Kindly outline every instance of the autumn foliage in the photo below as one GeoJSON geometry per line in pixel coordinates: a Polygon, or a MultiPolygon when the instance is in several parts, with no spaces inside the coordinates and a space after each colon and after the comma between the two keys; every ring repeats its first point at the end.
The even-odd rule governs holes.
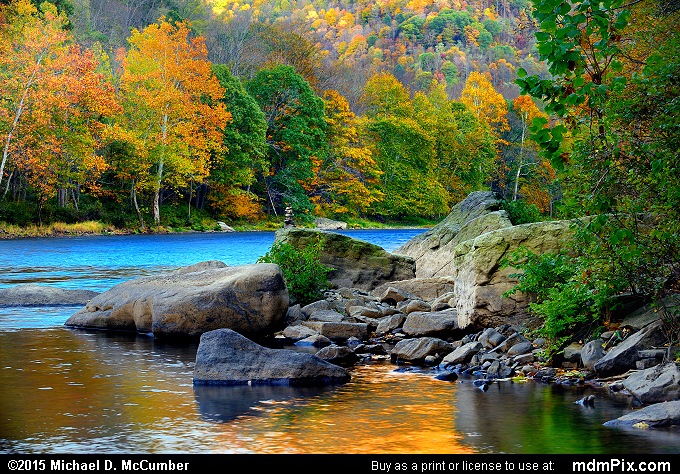
{"type": "Polygon", "coordinates": [[[510,35],[510,23],[533,30],[525,5],[497,7],[480,2],[416,1],[313,3],[302,5],[258,0],[213,2],[214,9],[191,9],[192,0],[178,2],[185,7],[162,12],[144,3],[145,18],[131,11],[115,16],[116,5],[109,11],[130,35],[96,34],[100,11],[66,13],[50,3],[14,0],[0,6],[0,87],[5,106],[0,111],[3,156],[0,165],[0,221],[16,219],[13,209],[35,208],[29,220],[41,221],[44,211],[73,220],[100,218],[128,227],[175,225],[177,212],[164,219],[162,208],[184,206],[187,223],[197,211],[221,220],[279,219],[290,205],[302,223],[316,216],[389,220],[419,217],[438,219],[471,191],[496,187],[509,198],[534,202],[543,210],[550,208],[552,169],[537,160],[527,127],[540,110],[518,94],[513,82],[518,63],[531,45],[510,35]]]}

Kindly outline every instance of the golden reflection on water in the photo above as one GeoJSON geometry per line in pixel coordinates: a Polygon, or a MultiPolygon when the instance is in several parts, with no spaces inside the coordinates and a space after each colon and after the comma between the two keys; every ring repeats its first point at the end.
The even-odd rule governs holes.
{"type": "Polygon", "coordinates": [[[331,391],[308,400],[291,400],[276,402],[260,407],[265,413],[260,416],[240,416],[231,423],[221,425],[220,434],[216,436],[215,452],[238,452],[280,454],[318,453],[319,446],[323,446],[323,454],[393,454],[397,453],[442,454],[474,453],[470,447],[461,444],[462,436],[454,429],[456,384],[439,381],[425,375],[393,372],[396,366],[387,364],[357,366],[352,371],[352,381],[331,391]],[[413,391],[403,391],[405,377],[413,391]],[[441,400],[451,401],[442,406],[441,400]]]}

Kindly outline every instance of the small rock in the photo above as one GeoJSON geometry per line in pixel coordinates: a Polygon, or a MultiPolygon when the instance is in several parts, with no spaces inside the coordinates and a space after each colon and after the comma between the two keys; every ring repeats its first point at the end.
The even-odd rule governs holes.
{"type": "Polygon", "coordinates": [[[221,231],[224,232],[236,232],[234,231],[236,230],[229,226],[225,223],[221,221],[218,221],[217,223],[220,228],[221,231]]]}
{"type": "Polygon", "coordinates": [[[600,339],[596,339],[585,344],[580,352],[581,361],[584,367],[589,370],[593,372],[595,364],[605,355],[603,347],[604,340],[600,339]]]}
{"type": "Polygon", "coordinates": [[[565,347],[563,354],[565,361],[570,362],[574,362],[578,363],[581,359],[581,352],[583,348],[583,345],[579,343],[573,343],[565,347]]]}
{"type": "Polygon", "coordinates": [[[482,345],[478,342],[470,342],[454,350],[446,356],[445,356],[441,363],[445,366],[454,365],[460,363],[466,363],[471,359],[473,355],[482,350],[482,345]]]}
{"type": "Polygon", "coordinates": [[[399,289],[392,286],[388,286],[379,296],[380,301],[391,305],[395,305],[400,302],[409,299],[413,298],[414,296],[407,292],[399,289]]]}
{"type": "Polygon", "coordinates": [[[503,342],[507,338],[493,328],[489,328],[484,330],[478,338],[478,340],[486,349],[491,349],[497,346],[503,342]]]}
{"type": "Polygon", "coordinates": [[[313,313],[317,311],[321,311],[330,310],[330,302],[326,300],[318,300],[320,301],[313,302],[301,308],[301,311],[305,319],[309,318],[313,313]]]}
{"type": "Polygon", "coordinates": [[[584,406],[590,407],[594,406],[595,398],[595,396],[591,394],[580,399],[573,403],[578,404],[584,406]]]}
{"type": "Polygon", "coordinates": [[[435,376],[435,379],[439,380],[452,382],[458,380],[458,375],[456,372],[450,371],[446,371],[446,372],[439,374],[435,376]]]}
{"type": "Polygon", "coordinates": [[[317,333],[314,330],[302,325],[287,326],[283,331],[283,336],[288,339],[294,341],[298,341],[314,335],[317,333]]]}
{"type": "Polygon", "coordinates": [[[397,314],[386,316],[380,319],[378,325],[375,332],[379,335],[387,334],[396,329],[401,327],[406,319],[406,315],[402,313],[397,313],[397,314]]]}
{"type": "Polygon", "coordinates": [[[351,366],[358,360],[357,355],[349,348],[345,346],[340,346],[333,344],[320,349],[316,354],[318,357],[331,363],[341,366],[351,366]]]}
{"type": "Polygon", "coordinates": [[[487,370],[487,378],[491,378],[504,379],[512,376],[514,372],[512,368],[503,363],[499,361],[493,361],[487,370]]]}
{"type": "Polygon", "coordinates": [[[643,370],[654,367],[654,366],[658,365],[658,361],[656,359],[652,358],[644,358],[646,359],[641,359],[637,361],[636,362],[636,368],[639,370],[643,370]]]}
{"type": "Polygon", "coordinates": [[[316,310],[311,313],[307,321],[335,322],[342,322],[344,319],[344,315],[337,312],[338,311],[330,310],[316,310]]]}
{"type": "Polygon", "coordinates": [[[331,345],[332,341],[328,338],[320,334],[314,334],[303,339],[296,341],[294,345],[301,346],[306,346],[323,347],[331,345]]]}
{"type": "Polygon", "coordinates": [[[521,342],[514,345],[508,349],[507,354],[508,356],[512,356],[530,353],[533,349],[533,346],[531,342],[525,341],[526,342],[521,342]]]}

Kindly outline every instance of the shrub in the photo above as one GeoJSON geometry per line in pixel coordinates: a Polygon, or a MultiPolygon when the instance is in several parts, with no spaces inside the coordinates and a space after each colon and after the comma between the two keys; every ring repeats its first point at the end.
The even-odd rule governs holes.
{"type": "Polygon", "coordinates": [[[518,280],[518,284],[503,296],[507,296],[518,291],[534,296],[537,300],[529,304],[529,311],[541,318],[544,324],[535,332],[548,341],[547,356],[556,352],[581,329],[590,325],[598,326],[606,308],[612,306],[612,298],[621,289],[602,284],[601,280],[595,278],[586,260],[564,253],[536,255],[524,248],[520,247],[501,262],[503,268],[510,266],[523,271],[509,276],[518,280]]]}
{"type": "Polygon", "coordinates": [[[258,263],[275,263],[281,268],[291,300],[304,305],[318,300],[322,295],[324,291],[331,287],[327,277],[331,267],[322,264],[320,260],[320,254],[323,249],[323,242],[319,239],[308,241],[304,248],[299,249],[287,242],[275,241],[269,251],[257,260],[258,263]]]}
{"type": "Polygon", "coordinates": [[[535,204],[529,204],[523,201],[520,200],[516,201],[502,201],[502,208],[508,212],[510,220],[514,225],[518,225],[540,221],[542,219],[541,214],[538,208],[535,204]]]}

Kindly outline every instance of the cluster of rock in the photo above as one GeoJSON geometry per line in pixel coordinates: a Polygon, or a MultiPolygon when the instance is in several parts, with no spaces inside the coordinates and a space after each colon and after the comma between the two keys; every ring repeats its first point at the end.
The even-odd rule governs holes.
{"type": "Polygon", "coordinates": [[[365,358],[382,357],[396,364],[431,368],[433,376],[449,381],[468,373],[481,387],[516,377],[567,384],[615,380],[606,387],[619,394],[626,394],[642,405],[679,399],[680,375],[676,363],[664,363],[662,321],[648,308],[632,314],[616,333],[603,334],[601,339],[566,347],[561,367],[546,367],[542,358],[543,342],[525,337],[537,324],[527,310],[531,298],[522,294],[504,296],[518,283],[511,277],[518,269],[501,265],[502,260],[520,246],[536,253],[561,251],[572,238],[576,221],[545,222],[514,226],[493,193],[476,192],[457,205],[440,224],[391,253],[375,245],[332,232],[298,228],[292,223],[277,232],[276,239],[304,248],[312,239],[323,239],[322,262],[334,268],[329,275],[333,287],[323,299],[302,307],[290,299],[279,267],[270,263],[228,267],[221,262],[204,262],[163,276],[132,280],[92,298],[65,323],[70,327],[128,330],[153,333],[156,337],[200,337],[194,380],[195,384],[272,384],[307,385],[347,382],[352,365],[365,358]],[[268,339],[313,349],[315,354],[270,348],[253,341],[264,342],[268,339]]]}

